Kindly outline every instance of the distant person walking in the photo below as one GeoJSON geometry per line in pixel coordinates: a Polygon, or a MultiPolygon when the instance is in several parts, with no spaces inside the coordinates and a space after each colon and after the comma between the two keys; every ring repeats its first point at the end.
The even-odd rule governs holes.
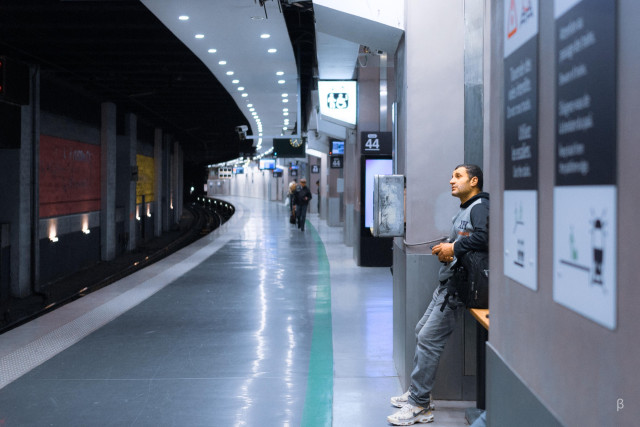
{"type": "Polygon", "coordinates": [[[304,231],[304,229],[306,218],[306,214],[309,202],[312,198],[312,194],[307,186],[307,182],[305,178],[300,179],[300,185],[295,193],[296,216],[298,228],[302,231],[304,231]]]}
{"type": "Polygon", "coordinates": [[[289,185],[288,202],[290,210],[290,223],[295,225],[296,221],[296,209],[295,196],[297,188],[297,186],[296,182],[292,181],[289,185]]]}

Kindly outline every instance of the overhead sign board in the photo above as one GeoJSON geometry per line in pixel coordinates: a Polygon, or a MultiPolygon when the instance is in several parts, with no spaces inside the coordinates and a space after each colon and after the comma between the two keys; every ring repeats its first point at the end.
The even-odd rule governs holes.
{"type": "Polygon", "coordinates": [[[326,120],[347,127],[354,128],[357,120],[357,82],[352,80],[340,81],[318,81],[319,104],[321,117],[326,120]]]}

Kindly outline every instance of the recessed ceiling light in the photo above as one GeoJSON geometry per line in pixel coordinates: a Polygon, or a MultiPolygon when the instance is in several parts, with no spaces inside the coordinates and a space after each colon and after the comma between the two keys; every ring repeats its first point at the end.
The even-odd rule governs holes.
{"type": "Polygon", "coordinates": [[[233,84],[238,84],[239,82],[239,80],[237,79],[235,79],[233,80],[232,81],[233,84]]]}
{"type": "Polygon", "coordinates": [[[279,80],[278,83],[280,84],[284,84],[285,82],[285,80],[279,80]]]}
{"type": "Polygon", "coordinates": [[[242,91],[245,89],[244,87],[240,86],[237,88],[237,90],[242,91]]]}
{"type": "Polygon", "coordinates": [[[260,38],[265,39],[266,39],[270,38],[270,34],[264,33],[265,34],[261,34],[260,37],[260,38]]]}
{"type": "Polygon", "coordinates": [[[277,49],[273,48],[271,48],[266,52],[271,53],[276,53],[277,51],[277,49]]]}
{"type": "Polygon", "coordinates": [[[283,93],[282,96],[284,98],[288,97],[288,94],[287,93],[283,93]]]}
{"type": "Polygon", "coordinates": [[[249,95],[247,93],[243,93],[242,96],[242,97],[246,97],[249,95]]]}
{"type": "Polygon", "coordinates": [[[216,53],[217,51],[217,49],[213,48],[208,49],[208,52],[211,53],[216,53]]]}
{"type": "Polygon", "coordinates": [[[203,39],[205,37],[204,34],[196,34],[195,37],[197,39],[203,39]]]}
{"type": "Polygon", "coordinates": [[[286,99],[282,99],[283,104],[284,103],[287,103],[288,101],[288,99],[284,98],[286,99]]]}
{"type": "Polygon", "coordinates": [[[230,76],[235,74],[234,73],[233,71],[232,71],[227,71],[226,74],[230,76]]]}
{"type": "Polygon", "coordinates": [[[189,16],[185,15],[180,15],[178,19],[182,21],[186,21],[189,20],[189,16]]]}
{"type": "Polygon", "coordinates": [[[252,16],[251,19],[254,20],[264,20],[265,18],[261,16],[252,16]]]}
{"type": "Polygon", "coordinates": [[[255,108],[250,108],[249,111],[253,112],[254,110],[255,112],[255,108]]]}
{"type": "Polygon", "coordinates": [[[288,116],[290,114],[288,112],[284,112],[283,114],[284,116],[288,116]]]}
{"type": "Polygon", "coordinates": [[[289,112],[288,108],[283,108],[283,111],[287,112],[288,110],[289,112]]]}
{"type": "Polygon", "coordinates": [[[284,75],[284,72],[283,71],[280,71],[276,72],[277,77],[278,76],[280,76],[284,75]]]}
{"type": "Polygon", "coordinates": [[[220,65],[226,65],[227,63],[227,61],[223,60],[222,60],[217,63],[220,65]]]}

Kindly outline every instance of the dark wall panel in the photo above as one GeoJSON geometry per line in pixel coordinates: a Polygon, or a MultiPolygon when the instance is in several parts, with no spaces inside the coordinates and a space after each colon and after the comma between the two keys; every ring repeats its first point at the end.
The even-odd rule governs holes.
{"type": "Polygon", "coordinates": [[[67,234],[60,236],[58,242],[53,242],[46,238],[40,240],[40,279],[43,284],[64,276],[71,274],[90,266],[100,261],[100,227],[90,229],[90,234],[85,234],[80,231],[67,234]]]}

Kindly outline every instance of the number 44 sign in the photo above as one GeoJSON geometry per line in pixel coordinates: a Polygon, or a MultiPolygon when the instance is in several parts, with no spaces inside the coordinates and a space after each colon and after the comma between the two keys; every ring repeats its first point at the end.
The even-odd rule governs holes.
{"type": "Polygon", "coordinates": [[[372,132],[361,132],[361,154],[388,155],[392,154],[392,132],[380,132],[374,131],[372,132]]]}

